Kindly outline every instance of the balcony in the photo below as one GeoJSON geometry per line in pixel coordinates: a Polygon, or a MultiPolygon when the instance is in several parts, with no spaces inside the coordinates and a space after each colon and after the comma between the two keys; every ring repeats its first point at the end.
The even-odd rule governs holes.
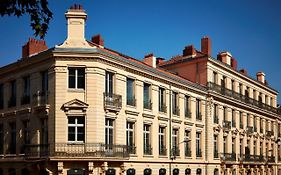
{"type": "Polygon", "coordinates": [[[168,155],[167,154],[167,150],[165,146],[160,146],[159,149],[159,155],[164,156],[168,155]]]}
{"type": "Polygon", "coordinates": [[[162,103],[164,104],[159,104],[159,111],[165,113],[167,112],[167,108],[166,104],[162,103]]]}
{"type": "Polygon", "coordinates": [[[29,145],[25,145],[23,146],[24,154],[26,159],[43,159],[48,157],[49,155],[49,144],[27,144],[29,145]]]}
{"type": "Polygon", "coordinates": [[[249,126],[248,126],[246,130],[247,134],[250,135],[254,133],[254,131],[253,127],[249,126]]]}
{"type": "Polygon", "coordinates": [[[180,110],[178,106],[173,106],[172,113],[173,111],[173,115],[179,116],[180,114],[180,110]]]}
{"type": "Polygon", "coordinates": [[[21,105],[29,104],[30,102],[30,96],[28,95],[24,95],[23,97],[22,95],[21,101],[21,105]]]}
{"type": "Polygon", "coordinates": [[[231,123],[232,122],[225,120],[223,122],[223,128],[226,129],[231,129],[231,123]]]}
{"type": "Polygon", "coordinates": [[[136,154],[136,149],[135,145],[129,145],[127,146],[128,148],[128,153],[131,154],[136,154]]]}
{"type": "Polygon", "coordinates": [[[175,146],[171,149],[171,156],[176,157],[174,156],[179,156],[180,155],[180,151],[179,147],[175,146]]]}
{"type": "Polygon", "coordinates": [[[221,153],[221,160],[224,161],[236,161],[236,153],[221,153]]]}
{"type": "Polygon", "coordinates": [[[44,91],[37,91],[37,93],[33,95],[33,106],[39,106],[37,107],[41,106],[44,106],[48,104],[48,93],[44,91]]]}
{"type": "Polygon", "coordinates": [[[241,94],[234,91],[226,88],[222,86],[216,84],[212,82],[208,82],[208,89],[216,92],[222,95],[230,97],[235,99],[253,106],[267,110],[272,112],[277,113],[277,108],[271,106],[263,103],[259,101],[253,99],[241,94]]]}
{"type": "Polygon", "coordinates": [[[239,161],[250,162],[265,162],[265,159],[263,155],[256,155],[244,154],[240,154],[239,157],[239,161]]]}
{"type": "Polygon", "coordinates": [[[185,118],[191,118],[192,113],[191,112],[190,110],[186,108],[185,111],[185,118]]]}
{"type": "Polygon", "coordinates": [[[185,157],[191,157],[192,156],[191,149],[189,148],[187,149],[185,149],[185,157]]]}
{"type": "Polygon", "coordinates": [[[122,96],[117,94],[112,94],[104,93],[104,108],[107,110],[120,111],[122,107],[122,96]]]}
{"type": "Polygon", "coordinates": [[[268,156],[267,158],[267,162],[272,163],[276,162],[275,161],[275,157],[273,156],[268,156]]]}
{"type": "Polygon", "coordinates": [[[136,106],[136,100],[134,96],[129,98],[128,96],[127,99],[127,105],[132,106],[136,106]]]}
{"type": "Polygon", "coordinates": [[[151,100],[145,100],[144,99],[143,104],[144,109],[147,109],[152,110],[152,104],[151,100]]]}
{"type": "Polygon", "coordinates": [[[214,118],[214,123],[218,124],[219,123],[219,119],[217,115],[215,115],[214,118]]]}
{"type": "Polygon", "coordinates": [[[98,143],[90,143],[78,144],[62,143],[58,143],[55,145],[55,149],[54,156],[67,157],[93,157],[97,158],[106,157],[129,158],[129,147],[125,145],[110,144],[98,143]]]}
{"type": "Polygon", "coordinates": [[[144,155],[152,155],[152,147],[149,145],[144,145],[144,155]]]}
{"type": "Polygon", "coordinates": [[[15,107],[16,105],[16,97],[12,96],[11,96],[8,102],[8,107],[10,108],[11,107],[15,107]]]}
{"type": "Polygon", "coordinates": [[[202,121],[202,116],[201,112],[198,112],[196,115],[196,120],[201,121],[202,121]]]}

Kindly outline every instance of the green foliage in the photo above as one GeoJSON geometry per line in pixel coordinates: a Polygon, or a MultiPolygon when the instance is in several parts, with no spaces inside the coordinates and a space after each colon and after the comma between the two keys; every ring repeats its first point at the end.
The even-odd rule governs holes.
{"type": "Polygon", "coordinates": [[[28,14],[30,17],[30,25],[34,31],[34,36],[38,36],[42,39],[44,38],[47,32],[49,23],[52,18],[53,14],[49,9],[47,0],[1,0],[0,7],[0,15],[3,16],[7,16],[5,15],[11,16],[11,15],[15,16],[20,17],[25,14],[28,14]]]}

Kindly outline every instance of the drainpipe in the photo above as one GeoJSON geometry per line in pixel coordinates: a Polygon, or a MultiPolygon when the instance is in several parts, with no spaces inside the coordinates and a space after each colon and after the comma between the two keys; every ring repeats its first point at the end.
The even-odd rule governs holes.
{"type": "Polygon", "coordinates": [[[172,112],[171,107],[172,107],[171,102],[171,93],[172,95],[171,90],[171,85],[169,85],[169,175],[173,174],[171,173],[172,169],[171,171],[171,166],[172,162],[170,161],[172,161],[171,152],[171,144],[172,146],[171,141],[172,141],[171,136],[171,132],[172,122],[171,124],[172,120],[171,122],[172,119],[171,110],[172,112]]]}
{"type": "Polygon", "coordinates": [[[208,159],[207,161],[208,155],[207,157],[208,153],[207,151],[208,151],[207,145],[208,145],[207,141],[208,135],[207,137],[208,130],[207,132],[208,124],[208,115],[207,117],[208,111],[207,113],[208,105],[207,107],[208,103],[208,95],[206,95],[205,106],[205,175],[208,175],[208,169],[207,171],[208,167],[208,159]]]}

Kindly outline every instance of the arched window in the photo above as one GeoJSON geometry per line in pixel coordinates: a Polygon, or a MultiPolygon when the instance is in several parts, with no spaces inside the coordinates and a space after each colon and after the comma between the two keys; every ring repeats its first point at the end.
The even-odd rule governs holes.
{"type": "Polygon", "coordinates": [[[196,171],[196,175],[201,175],[202,173],[202,171],[199,167],[196,171]]]}
{"type": "Polygon", "coordinates": [[[179,175],[179,170],[180,169],[177,168],[173,169],[173,175],[179,175]]]}
{"type": "Polygon", "coordinates": [[[190,168],[186,168],[185,171],[185,175],[190,175],[191,173],[191,169],[190,168]]]}
{"type": "Polygon", "coordinates": [[[219,171],[216,167],[214,170],[214,175],[219,175],[219,171]]]}
{"type": "Polygon", "coordinates": [[[146,168],[145,170],[144,168],[144,175],[151,175],[152,171],[150,168],[146,168]]]}
{"type": "Polygon", "coordinates": [[[166,169],[165,168],[161,168],[160,170],[159,168],[159,175],[166,175],[166,169]]]}
{"type": "Polygon", "coordinates": [[[135,175],[135,169],[131,168],[127,170],[127,175],[135,175]]]}

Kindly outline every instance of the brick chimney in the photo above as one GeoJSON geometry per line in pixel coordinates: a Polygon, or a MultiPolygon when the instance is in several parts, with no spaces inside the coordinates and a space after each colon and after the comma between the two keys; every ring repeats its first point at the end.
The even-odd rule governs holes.
{"type": "Polygon", "coordinates": [[[207,36],[203,36],[205,37],[201,38],[201,52],[208,55],[209,56],[211,56],[211,39],[207,36]]]}
{"type": "Polygon", "coordinates": [[[91,40],[92,42],[100,46],[104,46],[104,41],[101,36],[100,34],[93,36],[91,40]]]}
{"type": "Polygon", "coordinates": [[[229,52],[220,52],[218,55],[218,60],[219,60],[224,63],[231,66],[231,62],[232,56],[229,52]]]}
{"type": "Polygon", "coordinates": [[[84,8],[80,5],[75,4],[69,8],[65,14],[65,16],[67,20],[67,38],[62,45],[58,46],[59,47],[68,47],[72,48],[83,47],[91,47],[85,39],[85,24],[87,16],[87,15],[83,9],[84,8]]]}
{"type": "Polygon", "coordinates": [[[160,57],[157,57],[156,60],[156,65],[163,63],[165,59],[160,57]]]}
{"type": "Polygon", "coordinates": [[[231,60],[231,67],[235,70],[237,70],[237,60],[236,59],[232,57],[231,60]]]}
{"type": "Polygon", "coordinates": [[[239,72],[245,75],[248,75],[248,73],[246,69],[242,69],[240,70],[239,71],[239,72]]]}
{"type": "Polygon", "coordinates": [[[36,54],[43,51],[48,49],[44,40],[37,40],[33,38],[29,38],[28,42],[24,45],[22,47],[22,58],[27,58],[32,55],[35,54],[36,54]]]}
{"type": "Polygon", "coordinates": [[[151,54],[148,54],[144,57],[143,62],[152,67],[156,68],[156,57],[152,54],[154,53],[149,53],[151,54]]]}
{"type": "Polygon", "coordinates": [[[195,56],[196,55],[196,51],[193,45],[188,45],[190,46],[186,46],[183,51],[183,56],[195,56]]]}
{"type": "Polygon", "coordinates": [[[256,77],[257,75],[257,81],[262,82],[260,83],[265,83],[265,73],[263,72],[257,72],[256,77]]]}

